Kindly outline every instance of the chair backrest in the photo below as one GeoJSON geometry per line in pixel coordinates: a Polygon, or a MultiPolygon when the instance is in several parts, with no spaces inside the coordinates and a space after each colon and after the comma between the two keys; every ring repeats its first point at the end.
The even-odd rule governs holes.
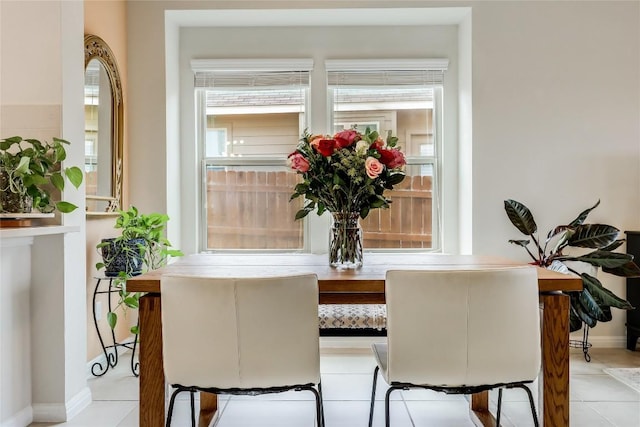
{"type": "Polygon", "coordinates": [[[476,270],[388,271],[386,278],[387,326],[388,346],[388,376],[390,381],[447,386],[479,386],[532,380],[537,377],[540,366],[540,333],[537,272],[536,267],[509,267],[476,270]]]}
{"type": "Polygon", "coordinates": [[[319,367],[318,296],[317,275],[311,274],[283,277],[257,278],[208,278],[181,276],[162,276],[161,284],[163,356],[166,378],[169,383],[190,386],[225,388],[263,388],[313,383],[317,384],[320,378],[319,367]]]}

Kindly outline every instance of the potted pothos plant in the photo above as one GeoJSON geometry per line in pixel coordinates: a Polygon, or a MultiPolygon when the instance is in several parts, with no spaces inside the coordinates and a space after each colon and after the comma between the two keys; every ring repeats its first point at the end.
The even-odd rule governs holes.
{"type": "Polygon", "coordinates": [[[54,201],[51,193],[54,188],[62,192],[65,188],[65,181],[69,181],[76,189],[80,186],[84,175],[81,169],[75,166],[62,168],[61,164],[67,157],[65,146],[71,144],[67,141],[59,138],[53,138],[53,143],[43,142],[36,139],[24,139],[18,135],[10,138],[0,140],[0,213],[29,213],[34,209],[41,213],[50,213],[56,210],[62,213],[68,213],[78,209],[76,205],[62,200],[54,201]]]}
{"type": "Polygon", "coordinates": [[[600,201],[590,208],[583,211],[573,220],[550,230],[542,241],[539,237],[537,225],[530,210],[523,204],[514,200],[504,200],[504,208],[512,224],[522,233],[531,238],[522,240],[509,240],[510,243],[523,247],[533,260],[531,264],[557,271],[578,274],[582,279],[584,289],[579,292],[569,292],[571,304],[570,309],[570,332],[580,330],[584,324],[591,328],[595,327],[598,321],[605,322],[612,320],[611,307],[627,310],[634,308],[630,303],[603,286],[599,279],[588,273],[579,271],[571,262],[583,262],[600,269],[604,272],[623,277],[640,277],[640,269],[633,259],[633,255],[614,251],[624,243],[625,239],[618,239],[620,230],[613,226],[605,224],[593,224],[585,223],[588,214],[598,206],[600,201]],[[593,249],[589,252],[581,255],[572,255],[566,252],[569,247],[593,249]],[[533,242],[533,251],[528,248],[533,242]]]}
{"type": "MultiPolygon", "coordinates": [[[[139,305],[140,292],[133,293],[126,290],[126,283],[127,279],[147,271],[156,269],[166,265],[170,258],[184,255],[181,251],[173,248],[170,242],[165,236],[166,225],[169,219],[168,215],[159,213],[141,214],[135,206],[131,206],[128,210],[119,212],[114,228],[121,230],[120,235],[114,238],[102,239],[97,247],[101,252],[103,261],[96,264],[96,270],[105,269],[105,277],[116,277],[112,285],[118,289],[119,300],[114,310],[107,313],[107,321],[111,328],[115,328],[118,319],[115,311],[120,307],[137,309],[139,305]]],[[[138,334],[137,327],[132,327],[130,332],[138,334]]]]}

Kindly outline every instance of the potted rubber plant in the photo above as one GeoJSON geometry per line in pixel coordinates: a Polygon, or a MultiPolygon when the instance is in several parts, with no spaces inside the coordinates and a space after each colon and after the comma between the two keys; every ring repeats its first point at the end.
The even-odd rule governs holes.
{"type": "MultiPolygon", "coordinates": [[[[143,214],[133,205],[127,210],[120,210],[114,228],[121,230],[120,235],[114,238],[102,239],[97,247],[101,252],[103,261],[96,264],[96,270],[105,270],[105,276],[115,278],[114,285],[118,290],[119,296],[119,302],[114,310],[120,307],[138,309],[141,293],[126,292],[126,280],[147,271],[159,268],[167,264],[169,258],[184,255],[181,251],[173,248],[170,242],[165,236],[166,225],[169,219],[168,215],[157,213],[143,214]]],[[[117,314],[114,311],[107,313],[107,320],[111,328],[115,328],[117,321],[117,314]]],[[[137,329],[132,328],[132,333],[137,333],[137,329]]]]}
{"type": "Polygon", "coordinates": [[[504,208],[512,224],[523,234],[531,239],[517,240],[509,240],[510,243],[523,247],[532,259],[531,264],[557,271],[578,274],[582,279],[584,289],[579,292],[569,292],[571,304],[570,309],[570,332],[580,330],[584,324],[591,328],[595,327],[598,321],[605,322],[612,320],[611,307],[626,310],[634,309],[630,303],[603,286],[598,278],[577,268],[573,263],[580,262],[588,264],[607,273],[622,277],[640,277],[640,269],[633,260],[633,255],[614,251],[624,243],[625,239],[618,239],[620,230],[613,226],[605,224],[593,224],[585,223],[588,214],[599,205],[600,201],[590,208],[583,211],[572,221],[557,226],[548,232],[543,241],[539,238],[537,225],[530,210],[522,203],[510,199],[504,201],[504,208]],[[570,255],[567,250],[572,247],[592,250],[582,255],[570,255]],[[533,250],[528,249],[533,242],[533,250]]]}
{"type": "Polygon", "coordinates": [[[43,142],[36,139],[24,139],[18,135],[10,138],[0,140],[0,213],[30,213],[32,209],[42,213],[50,213],[56,211],[63,213],[68,213],[77,209],[77,205],[61,200],[55,201],[52,196],[52,191],[56,189],[61,192],[65,189],[65,181],[69,182],[76,188],[80,187],[84,175],[81,169],[75,166],[62,168],[61,164],[66,158],[66,151],[65,146],[71,144],[67,141],[59,138],[53,138],[53,143],[43,142]]]}

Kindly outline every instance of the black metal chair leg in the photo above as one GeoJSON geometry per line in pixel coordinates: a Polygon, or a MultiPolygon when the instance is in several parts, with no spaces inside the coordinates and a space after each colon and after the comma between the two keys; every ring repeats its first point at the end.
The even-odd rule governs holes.
{"type": "Polygon", "coordinates": [[[324,403],[323,401],[321,384],[319,381],[318,385],[318,389],[320,401],[321,420],[321,424],[320,427],[324,427],[325,426],[324,407],[324,403]]]}
{"type": "Polygon", "coordinates": [[[177,395],[178,394],[182,391],[184,391],[180,388],[176,388],[176,390],[172,393],[169,406],[166,423],[166,427],[170,427],[171,423],[172,415],[174,407],[175,400],[177,395]]]}
{"type": "Polygon", "coordinates": [[[535,427],[539,427],[539,421],[538,419],[532,392],[531,391],[527,386],[523,384],[515,385],[515,387],[516,387],[524,389],[528,396],[529,401],[535,427]]]}
{"type": "Polygon", "coordinates": [[[397,389],[398,389],[398,387],[390,386],[385,395],[385,427],[390,427],[390,396],[391,392],[397,389]]]}
{"type": "Polygon", "coordinates": [[[194,391],[192,390],[190,390],[190,397],[191,415],[192,427],[196,427],[195,411],[194,396],[194,391]]]}
{"type": "Polygon", "coordinates": [[[502,400],[502,395],[503,389],[499,387],[498,392],[497,412],[496,417],[496,426],[499,427],[500,425],[501,412],[502,400]]]}
{"type": "Polygon", "coordinates": [[[373,378],[373,382],[370,407],[369,422],[368,427],[372,427],[373,421],[374,407],[376,390],[378,373],[379,372],[379,368],[380,367],[376,366],[374,371],[373,378]]]}
{"type": "Polygon", "coordinates": [[[314,395],[316,403],[316,423],[318,427],[324,427],[324,421],[323,406],[322,402],[320,386],[317,386],[320,388],[317,390],[313,387],[304,387],[311,391],[314,395]]]}

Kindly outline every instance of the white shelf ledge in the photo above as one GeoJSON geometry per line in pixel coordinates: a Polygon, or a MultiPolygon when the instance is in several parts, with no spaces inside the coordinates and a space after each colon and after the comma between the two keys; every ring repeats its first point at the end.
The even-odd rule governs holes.
{"type": "Polygon", "coordinates": [[[71,233],[80,231],[80,226],[61,226],[49,226],[27,227],[0,228],[0,239],[18,238],[27,237],[34,237],[48,235],[71,233]]]}

